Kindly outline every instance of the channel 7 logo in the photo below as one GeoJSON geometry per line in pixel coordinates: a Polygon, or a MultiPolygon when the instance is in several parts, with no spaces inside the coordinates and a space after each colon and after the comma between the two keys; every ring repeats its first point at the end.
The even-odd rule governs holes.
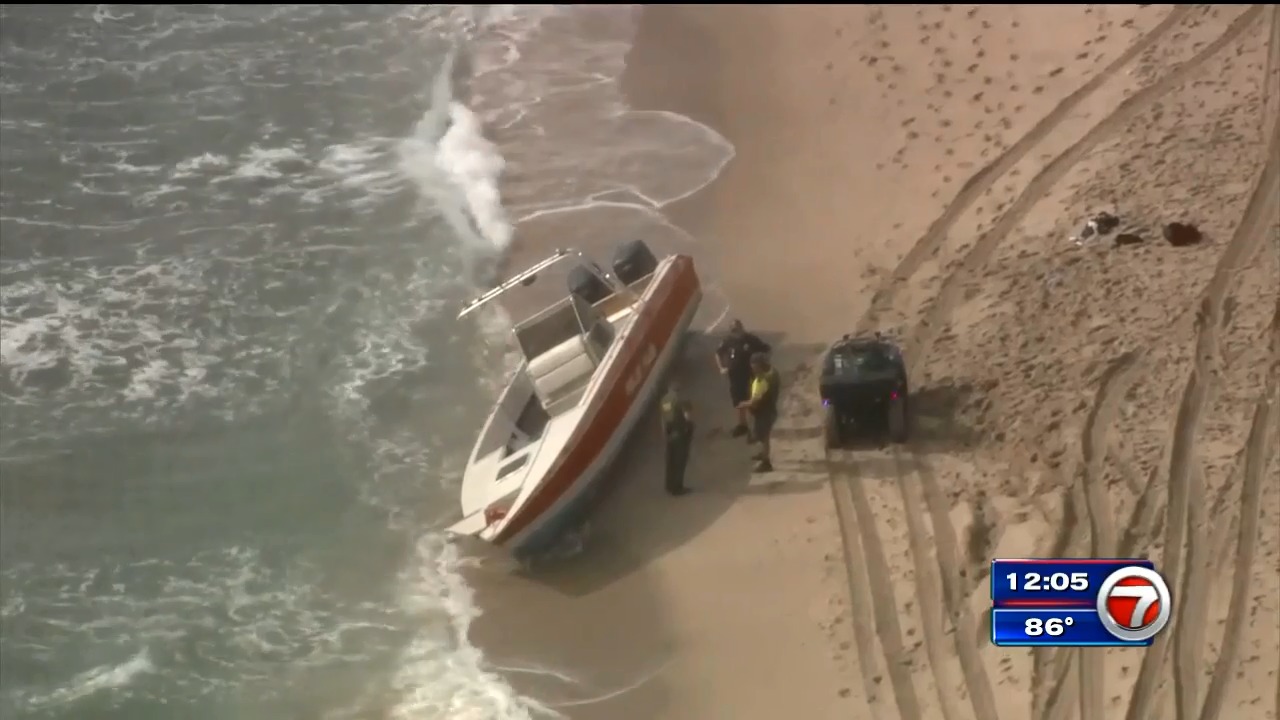
{"type": "Polygon", "coordinates": [[[1099,620],[1108,633],[1120,640],[1133,641],[1143,641],[1153,638],[1169,624],[1172,613],[1172,599],[1168,586],[1160,574],[1150,568],[1130,566],[1116,570],[1105,579],[1099,589],[1096,605],[1099,620]]]}

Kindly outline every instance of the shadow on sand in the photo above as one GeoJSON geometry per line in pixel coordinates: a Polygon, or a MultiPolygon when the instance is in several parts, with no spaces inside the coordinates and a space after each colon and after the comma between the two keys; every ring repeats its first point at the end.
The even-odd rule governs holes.
{"type": "MultiPolygon", "coordinates": [[[[684,396],[693,404],[696,426],[694,446],[685,479],[692,493],[675,499],[664,492],[664,456],[656,408],[649,408],[637,431],[624,448],[579,531],[570,534],[560,552],[536,560],[519,574],[568,595],[588,595],[691,540],[716,521],[742,493],[750,491],[753,447],[729,434],[735,420],[725,380],[717,373],[713,355],[721,337],[692,332],[671,377],[679,382],[684,396]]],[[[788,343],[780,334],[761,332],[759,336],[771,345],[774,360],[786,383],[796,365],[811,360],[821,347],[788,343]]]]}
{"type": "MultiPolygon", "coordinates": [[[[850,440],[839,457],[794,458],[785,446],[798,441],[818,441],[822,435],[821,424],[788,426],[785,418],[774,431],[775,474],[761,476],[752,474],[753,446],[729,434],[734,420],[724,379],[716,372],[713,356],[720,337],[693,332],[671,374],[693,405],[698,429],[686,479],[692,493],[682,498],[671,498],[663,491],[664,458],[656,409],[651,407],[620,455],[577,531],[568,533],[558,549],[516,571],[519,575],[564,594],[578,596],[592,593],[696,537],[719,518],[740,494],[809,493],[826,485],[829,470],[893,476],[893,457],[877,452],[859,458],[856,452],[890,447],[884,438],[866,437],[850,440]]],[[[941,453],[977,444],[978,433],[958,420],[956,414],[980,390],[968,383],[946,383],[914,390],[911,403],[912,447],[914,452],[941,453]]],[[[773,348],[774,361],[786,383],[804,382],[823,345],[789,343],[779,333],[759,333],[773,348]]],[[[804,388],[784,387],[784,392],[805,392],[804,388]]]]}
{"type": "MultiPolygon", "coordinates": [[[[752,477],[749,445],[727,435],[734,419],[724,379],[716,371],[713,354],[720,337],[691,333],[672,373],[695,408],[696,441],[686,478],[693,493],[679,498],[668,497],[663,488],[664,461],[656,409],[651,409],[625,447],[587,514],[584,528],[564,538],[564,548],[523,568],[488,549],[466,573],[485,614],[468,632],[473,642],[484,648],[488,663],[513,681],[520,690],[562,709],[572,704],[574,720],[611,720],[618,705],[610,698],[625,691],[627,708],[640,708],[635,717],[666,717],[665,682],[659,677],[675,651],[675,640],[667,629],[666,600],[659,591],[664,581],[653,561],[689,542],[715,524],[744,491],[752,477]]],[[[772,345],[780,370],[814,350],[790,345],[781,336],[761,334],[772,345]]]]}
{"type": "MultiPolygon", "coordinates": [[[[975,446],[982,439],[979,432],[959,419],[959,411],[977,397],[981,389],[969,383],[944,382],[932,386],[915,389],[912,393],[910,409],[911,451],[916,454],[946,453],[975,446]]],[[[850,438],[830,457],[821,456],[797,460],[781,465],[774,463],[780,469],[802,474],[811,473],[818,477],[818,481],[825,482],[830,472],[849,474],[864,478],[890,478],[899,475],[898,461],[890,450],[903,447],[890,442],[886,433],[871,432],[850,438]]],[[[780,428],[774,432],[779,442],[796,441],[812,441],[820,449],[823,432],[822,424],[815,422],[798,427],[780,428]]]]}
{"type": "MultiPolygon", "coordinates": [[[[649,408],[575,530],[568,532],[555,549],[523,566],[509,565],[515,575],[565,595],[584,596],[595,592],[696,537],[715,522],[739,496],[807,493],[824,487],[831,471],[857,473],[863,477],[894,476],[893,455],[877,451],[893,447],[883,435],[852,438],[839,453],[828,458],[821,451],[822,426],[818,421],[816,387],[810,400],[804,388],[791,384],[812,381],[815,360],[826,346],[789,343],[780,333],[758,333],[773,348],[772,355],[784,381],[784,394],[791,394],[791,404],[805,409],[786,413],[774,431],[774,474],[752,474],[754,447],[729,433],[735,421],[724,378],[715,371],[714,352],[721,337],[695,331],[688,338],[671,376],[694,407],[697,433],[685,480],[692,493],[675,499],[663,491],[664,457],[656,408],[649,408]],[[808,444],[803,453],[789,452],[799,441],[808,444]]],[[[981,390],[968,383],[948,382],[914,390],[911,403],[912,452],[942,453],[977,444],[980,435],[956,416],[981,390]]]]}
{"type": "MultiPolygon", "coordinates": [[[[912,390],[910,404],[911,435],[913,447],[931,453],[946,452],[976,444],[980,439],[980,433],[959,421],[957,412],[981,392],[980,388],[969,383],[944,383],[912,390]]],[[[823,428],[819,422],[802,426],[777,428],[773,434],[780,440],[820,440],[823,435],[823,428]]],[[[847,440],[842,450],[862,450],[885,447],[889,444],[886,434],[873,432],[859,435],[847,440]]]]}
{"type": "MultiPolygon", "coordinates": [[[[662,577],[652,563],[706,532],[743,496],[824,492],[829,482],[819,443],[807,441],[814,429],[791,425],[813,421],[801,408],[784,413],[783,425],[775,430],[775,474],[752,474],[752,446],[728,433],[735,421],[724,378],[717,373],[712,356],[720,337],[692,332],[672,373],[693,405],[698,429],[686,479],[692,493],[676,499],[666,495],[663,485],[664,460],[656,409],[649,409],[589,508],[581,530],[566,537],[560,549],[522,569],[507,561],[487,562],[471,579],[484,598],[485,619],[472,633],[496,666],[540,698],[581,698],[610,688],[660,674],[674,651],[670,635],[662,631],[661,605],[651,589],[662,577]],[[615,648],[627,646],[629,660],[620,667],[615,648]],[[573,674],[571,682],[557,673],[573,674]]],[[[968,441],[969,435],[946,415],[963,404],[971,390],[963,385],[921,389],[917,395],[921,446],[938,450],[968,441]]],[[[784,379],[783,393],[801,393],[799,406],[808,407],[803,384],[812,382],[814,361],[826,346],[793,343],[776,333],[759,333],[773,348],[773,358],[784,379]]],[[[663,684],[645,682],[645,690],[629,694],[630,702],[663,707],[663,684]]],[[[612,702],[575,707],[574,717],[608,718],[612,702]]],[[[854,459],[863,475],[876,471],[868,463],[893,461],[883,453],[854,459]]]]}

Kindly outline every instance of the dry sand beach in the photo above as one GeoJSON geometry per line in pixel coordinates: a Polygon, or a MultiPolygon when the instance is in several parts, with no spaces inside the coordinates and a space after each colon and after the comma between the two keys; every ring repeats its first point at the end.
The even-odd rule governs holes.
{"type": "Polygon", "coordinates": [[[575,718],[622,720],[932,719],[949,720],[1260,720],[1276,718],[1280,692],[1280,401],[1280,12],[1269,6],[655,6],[646,9],[625,87],[635,106],[678,111],[718,129],[738,153],[718,182],[671,211],[674,220],[700,240],[736,315],[775,341],[786,387],[772,475],[750,476],[746,447],[728,437],[729,413],[704,340],[693,343],[680,373],[695,395],[702,434],[689,475],[696,494],[674,501],[661,494],[655,446],[633,442],[618,485],[596,516],[584,555],[536,580],[487,574],[479,583],[487,611],[475,634],[515,681],[575,718]],[[1151,556],[1175,591],[1174,626],[1148,650],[1029,650],[992,648],[986,625],[988,562],[995,556],[1151,556]],[[813,366],[822,346],[841,333],[876,328],[902,339],[913,379],[917,432],[909,446],[823,455],[813,366]],[[1116,248],[1109,237],[1073,243],[1085,218],[1112,211],[1145,242],[1116,248]],[[1160,234],[1169,221],[1194,222],[1206,236],[1200,245],[1173,248],[1160,234]],[[574,684],[548,677],[546,668],[573,668],[574,684]]]}

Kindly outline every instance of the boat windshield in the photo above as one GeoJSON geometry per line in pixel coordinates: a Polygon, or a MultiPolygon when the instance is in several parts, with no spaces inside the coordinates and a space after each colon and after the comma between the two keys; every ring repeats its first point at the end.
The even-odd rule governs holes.
{"type": "Polygon", "coordinates": [[[565,298],[550,307],[519,323],[515,329],[516,339],[525,358],[535,358],[569,339],[580,335],[582,331],[577,312],[570,298],[565,298]]]}

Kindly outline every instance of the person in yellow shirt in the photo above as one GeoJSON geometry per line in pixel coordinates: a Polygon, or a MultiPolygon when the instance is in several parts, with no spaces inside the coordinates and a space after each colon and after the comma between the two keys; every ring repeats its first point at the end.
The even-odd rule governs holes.
{"type": "Polygon", "coordinates": [[[763,353],[757,353],[751,357],[751,366],[753,374],[749,399],[738,406],[750,412],[753,420],[752,439],[760,443],[762,449],[752,458],[758,461],[753,471],[760,473],[772,471],[771,456],[771,432],[778,416],[778,404],[780,389],[780,375],[772,366],[767,355],[763,353]]]}
{"type": "Polygon", "coordinates": [[[757,353],[770,351],[770,346],[756,335],[745,330],[744,324],[739,320],[734,319],[731,324],[729,332],[716,350],[715,361],[720,373],[728,380],[730,398],[739,419],[731,433],[733,437],[747,436],[750,442],[749,413],[741,406],[750,398],[750,387],[753,374],[749,359],[757,353]]]}

